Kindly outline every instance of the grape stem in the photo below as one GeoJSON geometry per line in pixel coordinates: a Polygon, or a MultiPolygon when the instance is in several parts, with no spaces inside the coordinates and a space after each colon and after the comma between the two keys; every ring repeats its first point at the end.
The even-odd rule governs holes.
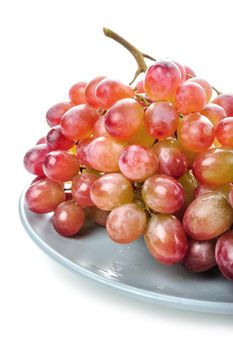
{"type": "Polygon", "coordinates": [[[153,61],[157,61],[154,58],[147,54],[143,53],[130,43],[122,37],[110,29],[105,27],[103,29],[104,35],[112,39],[120,44],[124,47],[132,54],[135,59],[137,63],[138,67],[132,80],[130,83],[130,85],[135,81],[139,74],[146,71],[148,67],[145,61],[145,58],[149,59],[153,61]]]}

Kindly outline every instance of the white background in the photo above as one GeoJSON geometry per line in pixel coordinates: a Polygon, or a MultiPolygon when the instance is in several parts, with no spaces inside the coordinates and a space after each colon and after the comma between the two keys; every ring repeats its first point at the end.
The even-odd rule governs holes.
{"type": "Polygon", "coordinates": [[[18,201],[20,193],[31,178],[23,168],[22,159],[24,154],[47,130],[45,119],[46,110],[55,103],[67,99],[67,91],[73,83],[100,75],[109,75],[127,82],[132,78],[136,66],[133,60],[123,48],[103,36],[101,26],[108,26],[123,35],[144,51],[159,58],[170,57],[191,66],[204,78],[223,91],[233,90],[232,12],[231,1],[126,1],[96,1],[2,0],[0,4],[0,121],[1,163],[0,270],[0,348],[5,350],[12,349],[155,349],[165,348],[182,349],[221,349],[232,347],[232,333],[233,319],[229,316],[212,315],[173,310],[139,301],[67,270],[47,257],[27,236],[18,218],[18,201]]]}

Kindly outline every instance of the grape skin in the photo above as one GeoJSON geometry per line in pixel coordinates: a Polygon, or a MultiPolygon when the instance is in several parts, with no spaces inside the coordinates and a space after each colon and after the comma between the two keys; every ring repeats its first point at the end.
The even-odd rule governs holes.
{"type": "Polygon", "coordinates": [[[212,123],[215,129],[219,121],[226,117],[227,115],[224,109],[220,106],[216,104],[212,103],[207,103],[201,111],[201,115],[206,116],[212,123]]]}
{"type": "Polygon", "coordinates": [[[85,91],[87,83],[85,82],[80,82],[75,84],[70,88],[69,93],[69,97],[73,104],[76,105],[85,104],[86,102],[85,91]]]}
{"type": "Polygon", "coordinates": [[[217,124],[216,129],[216,135],[217,139],[220,143],[220,144],[224,146],[233,148],[233,117],[228,117],[223,119],[217,124]]]}
{"type": "Polygon", "coordinates": [[[227,115],[227,117],[229,117],[233,116],[233,94],[229,94],[231,93],[227,94],[221,94],[216,97],[212,100],[212,103],[216,104],[222,107],[225,111],[227,115]]]}
{"type": "Polygon", "coordinates": [[[70,102],[61,102],[56,104],[49,109],[46,114],[46,120],[49,126],[52,127],[60,124],[61,119],[65,112],[69,110],[69,109],[73,107],[73,104],[70,102]]]}
{"type": "Polygon", "coordinates": [[[90,193],[91,187],[95,181],[100,177],[94,174],[89,174],[85,173],[87,174],[81,174],[77,176],[72,179],[72,195],[74,200],[79,206],[84,207],[90,207],[94,205],[93,201],[91,200],[90,193]]]}
{"type": "Polygon", "coordinates": [[[45,144],[40,144],[36,146],[27,151],[24,157],[24,165],[27,171],[31,173],[32,174],[39,176],[43,176],[44,174],[43,167],[43,163],[45,159],[46,156],[50,150],[50,148],[45,144]]]}
{"type": "Polygon", "coordinates": [[[232,255],[233,249],[233,231],[231,230],[230,230],[226,232],[218,239],[216,246],[215,255],[217,264],[219,269],[225,278],[232,280],[233,280],[233,259],[232,255]]]}

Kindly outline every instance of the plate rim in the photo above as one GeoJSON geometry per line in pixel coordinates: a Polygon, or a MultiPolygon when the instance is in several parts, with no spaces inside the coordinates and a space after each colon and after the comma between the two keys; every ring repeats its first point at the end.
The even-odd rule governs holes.
{"type": "Polygon", "coordinates": [[[180,297],[148,291],[148,290],[128,285],[124,283],[114,280],[109,280],[106,276],[102,276],[76,264],[59,253],[45,242],[44,240],[39,237],[29,224],[25,212],[25,203],[24,199],[27,188],[21,194],[19,200],[19,214],[22,225],[29,236],[43,252],[65,267],[81,274],[98,282],[129,294],[131,294],[138,298],[153,302],[159,305],[179,309],[211,313],[222,314],[233,314],[233,303],[229,302],[207,301],[180,297]]]}

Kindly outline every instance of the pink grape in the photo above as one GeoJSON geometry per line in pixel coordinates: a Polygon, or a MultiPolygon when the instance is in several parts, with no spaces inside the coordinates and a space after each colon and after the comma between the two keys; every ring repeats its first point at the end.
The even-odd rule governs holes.
{"type": "Polygon", "coordinates": [[[60,204],[55,210],[52,220],[53,225],[56,231],[63,236],[69,237],[72,236],[76,235],[80,230],[83,227],[85,218],[84,210],[71,200],[69,200],[60,204]]]}
{"type": "Polygon", "coordinates": [[[187,234],[192,238],[198,240],[206,240],[211,239],[218,236],[224,232],[229,229],[233,222],[233,213],[232,209],[225,198],[221,194],[216,192],[208,193],[203,195],[196,198],[189,206],[186,211],[184,215],[183,222],[184,228],[187,234]]]}
{"type": "Polygon", "coordinates": [[[83,104],[72,108],[64,114],[61,120],[61,130],[64,135],[69,139],[75,141],[87,138],[92,134],[94,125],[98,119],[98,115],[96,111],[91,107],[87,105],[83,104]]]}
{"type": "Polygon", "coordinates": [[[212,100],[212,103],[219,105],[224,109],[228,117],[232,117],[233,115],[233,94],[229,93],[227,94],[221,94],[216,97],[212,100]]]}
{"type": "Polygon", "coordinates": [[[184,257],[187,251],[187,239],[181,223],[175,216],[169,215],[160,214],[156,214],[151,217],[144,235],[146,245],[151,255],[162,264],[174,264],[180,262],[184,257]]]}
{"type": "Polygon", "coordinates": [[[194,200],[195,196],[195,190],[197,186],[197,182],[191,170],[188,170],[183,176],[178,179],[178,181],[182,186],[184,190],[184,205],[182,209],[186,209],[190,203],[194,200]]]}
{"type": "Polygon", "coordinates": [[[130,204],[125,204],[113,209],[108,217],[106,226],[109,237],[114,241],[118,243],[125,244],[131,243],[136,240],[141,236],[142,236],[146,228],[147,221],[147,217],[144,210],[139,207],[133,203],[128,203],[130,204]]]}
{"type": "Polygon", "coordinates": [[[219,269],[225,278],[232,280],[233,280],[233,258],[232,254],[233,250],[233,231],[231,230],[230,230],[226,232],[218,239],[216,246],[215,254],[217,265],[219,269]]]}
{"type": "Polygon", "coordinates": [[[226,184],[233,181],[233,150],[230,148],[226,148],[223,147],[219,148],[214,148],[207,151],[198,155],[193,164],[193,168],[194,174],[196,178],[200,183],[212,186],[218,186],[226,184]]]}
{"type": "Polygon", "coordinates": [[[212,87],[206,80],[196,77],[189,79],[189,82],[193,82],[199,84],[204,90],[206,94],[206,101],[204,102],[208,103],[210,100],[212,96],[212,87]]]}
{"type": "Polygon", "coordinates": [[[47,111],[46,116],[47,123],[48,123],[50,127],[52,127],[60,124],[61,119],[64,113],[70,109],[74,105],[70,102],[61,102],[59,103],[58,103],[53,106],[47,111]]]}
{"type": "Polygon", "coordinates": [[[42,144],[46,144],[46,138],[45,137],[41,137],[36,143],[36,145],[42,144]]]}
{"type": "Polygon", "coordinates": [[[153,137],[157,139],[164,139],[168,137],[173,135],[176,130],[178,126],[179,120],[177,111],[175,107],[172,103],[165,101],[156,102],[151,104],[146,111],[145,116],[145,127],[148,133],[153,137]]]}
{"type": "Polygon", "coordinates": [[[103,107],[103,105],[99,98],[96,95],[96,88],[100,81],[101,81],[107,77],[104,76],[99,76],[95,78],[88,83],[85,90],[85,95],[87,103],[91,106],[96,109],[103,107]]]}
{"type": "Polygon", "coordinates": [[[189,239],[188,242],[188,249],[184,259],[183,262],[184,265],[187,270],[193,272],[201,272],[206,271],[212,268],[216,265],[215,254],[215,240],[199,241],[191,239],[189,239]]]}
{"type": "Polygon", "coordinates": [[[233,186],[232,184],[228,195],[228,199],[231,206],[233,209],[233,186]]]}
{"type": "Polygon", "coordinates": [[[55,126],[51,128],[46,136],[46,142],[50,149],[53,150],[68,150],[73,147],[74,143],[75,142],[69,139],[68,139],[62,134],[60,126],[55,126]]]}
{"type": "Polygon", "coordinates": [[[145,75],[144,82],[144,89],[148,97],[155,101],[160,100],[164,100],[173,101],[176,91],[179,86],[181,82],[181,74],[176,64],[171,61],[165,60],[161,60],[156,62],[156,63],[149,67],[145,75]]]}
{"type": "Polygon", "coordinates": [[[25,201],[29,209],[34,212],[41,214],[50,212],[55,210],[58,205],[65,200],[65,195],[63,187],[58,183],[52,181],[46,178],[37,180],[37,181],[31,184],[27,191],[25,195],[25,201]]]}
{"type": "Polygon", "coordinates": [[[195,192],[195,197],[197,197],[207,193],[215,192],[219,192],[220,193],[227,198],[227,197],[229,193],[231,188],[230,184],[227,184],[219,186],[209,186],[202,184],[200,184],[196,187],[195,192]]]}
{"type": "Polygon", "coordinates": [[[87,160],[91,167],[97,170],[105,172],[114,172],[119,170],[118,162],[122,151],[127,144],[122,142],[120,142],[104,136],[95,139],[90,143],[87,149],[87,160]]]}
{"type": "Polygon", "coordinates": [[[143,122],[144,116],[144,111],[142,106],[136,101],[134,99],[126,98],[127,99],[122,99],[116,102],[107,112],[105,116],[105,127],[108,133],[113,137],[122,140],[126,140],[129,138],[139,129],[143,122]]]}
{"type": "Polygon", "coordinates": [[[159,164],[157,156],[149,149],[139,145],[130,145],[124,149],[119,159],[119,166],[122,173],[126,177],[131,180],[141,182],[145,180],[157,172],[159,164]]]}
{"type": "Polygon", "coordinates": [[[72,195],[74,200],[79,206],[84,207],[90,207],[94,205],[92,199],[91,201],[90,193],[91,187],[93,184],[98,178],[98,176],[94,174],[89,174],[85,173],[87,174],[82,174],[75,176],[72,180],[72,195]]]}
{"type": "Polygon", "coordinates": [[[142,197],[147,206],[154,211],[159,213],[170,214],[175,212],[179,210],[183,206],[184,202],[184,190],[182,186],[178,182],[178,181],[171,177],[166,175],[154,175],[147,179],[144,183],[142,189],[142,197]]]}
{"type": "Polygon", "coordinates": [[[43,163],[46,156],[50,150],[50,148],[45,144],[40,144],[36,146],[35,146],[28,151],[26,153],[24,157],[24,165],[27,171],[35,175],[40,176],[44,175],[43,168],[43,163]]]}
{"type": "Polygon", "coordinates": [[[180,72],[181,78],[181,84],[184,80],[185,82],[186,76],[186,71],[184,65],[180,64],[180,63],[173,60],[172,59],[173,64],[174,62],[178,68],[180,72]]]}
{"type": "Polygon", "coordinates": [[[87,160],[87,150],[89,145],[93,139],[91,137],[80,141],[79,142],[77,145],[76,150],[76,154],[77,158],[82,166],[90,167],[90,165],[87,160]]]}
{"type": "Polygon", "coordinates": [[[80,166],[77,158],[71,153],[65,151],[61,151],[59,150],[57,151],[53,151],[49,153],[48,154],[45,158],[43,165],[43,170],[45,175],[50,179],[54,181],[64,182],[69,181],[76,175],[79,173],[80,166]]]}
{"type": "Polygon", "coordinates": [[[215,136],[215,132],[212,124],[207,117],[203,116],[199,113],[190,113],[183,118],[180,122],[178,129],[178,140],[181,145],[186,149],[193,152],[202,152],[207,150],[212,144],[214,140],[215,136]]]}
{"type": "Polygon", "coordinates": [[[108,174],[103,176],[95,181],[91,188],[91,199],[96,207],[100,209],[108,211],[114,209],[114,208],[123,204],[132,202],[134,195],[133,188],[129,180],[125,178],[122,174],[117,173],[108,174]]]}
{"type": "Polygon", "coordinates": [[[186,171],[188,167],[188,161],[186,155],[182,152],[182,148],[180,146],[178,142],[175,138],[171,138],[163,141],[158,142],[152,147],[152,151],[157,157],[159,161],[159,169],[158,173],[168,175],[177,178],[181,177],[186,171]]]}
{"type": "Polygon", "coordinates": [[[177,89],[176,94],[175,104],[179,112],[184,115],[193,112],[198,112],[203,109],[204,106],[206,101],[206,94],[203,88],[199,84],[192,82],[188,82],[191,80],[187,80],[189,81],[185,82],[177,89]]]}
{"type": "Polygon", "coordinates": [[[115,102],[124,98],[130,98],[134,96],[134,92],[131,87],[124,84],[117,80],[112,79],[108,78],[104,78],[106,79],[101,80],[96,87],[96,97],[100,100],[103,107],[103,108],[107,109],[112,106],[115,102]]]}
{"type": "Polygon", "coordinates": [[[140,93],[145,93],[144,87],[144,83],[143,79],[142,79],[138,81],[136,85],[136,89],[137,93],[142,94],[140,93]]]}
{"type": "Polygon", "coordinates": [[[223,119],[217,124],[216,129],[216,137],[218,141],[219,141],[221,145],[233,148],[233,117],[228,117],[223,119]]]}
{"type": "Polygon", "coordinates": [[[155,142],[155,138],[154,138],[150,135],[149,134],[146,129],[144,123],[142,123],[140,127],[127,141],[129,144],[140,145],[145,147],[148,148],[152,147],[152,146],[155,142]]]}
{"type": "Polygon", "coordinates": [[[85,82],[80,82],[75,84],[70,88],[69,93],[69,97],[72,103],[75,105],[85,104],[86,102],[85,91],[87,83],[85,82]]]}
{"type": "Polygon", "coordinates": [[[105,115],[103,115],[95,122],[93,130],[93,137],[96,138],[102,136],[109,136],[110,138],[110,134],[107,131],[105,125],[105,115]]]}
{"type": "Polygon", "coordinates": [[[216,104],[212,103],[207,103],[201,111],[200,113],[208,118],[212,123],[214,127],[215,128],[219,121],[226,117],[227,116],[225,110],[220,106],[216,104]]]}
{"type": "Polygon", "coordinates": [[[93,206],[86,209],[88,218],[92,221],[97,224],[105,227],[107,222],[107,219],[110,213],[110,211],[108,211],[102,210],[94,206],[93,206]]]}
{"type": "Polygon", "coordinates": [[[184,65],[186,73],[186,80],[187,80],[191,78],[196,77],[196,74],[193,69],[186,65],[184,65]]]}

